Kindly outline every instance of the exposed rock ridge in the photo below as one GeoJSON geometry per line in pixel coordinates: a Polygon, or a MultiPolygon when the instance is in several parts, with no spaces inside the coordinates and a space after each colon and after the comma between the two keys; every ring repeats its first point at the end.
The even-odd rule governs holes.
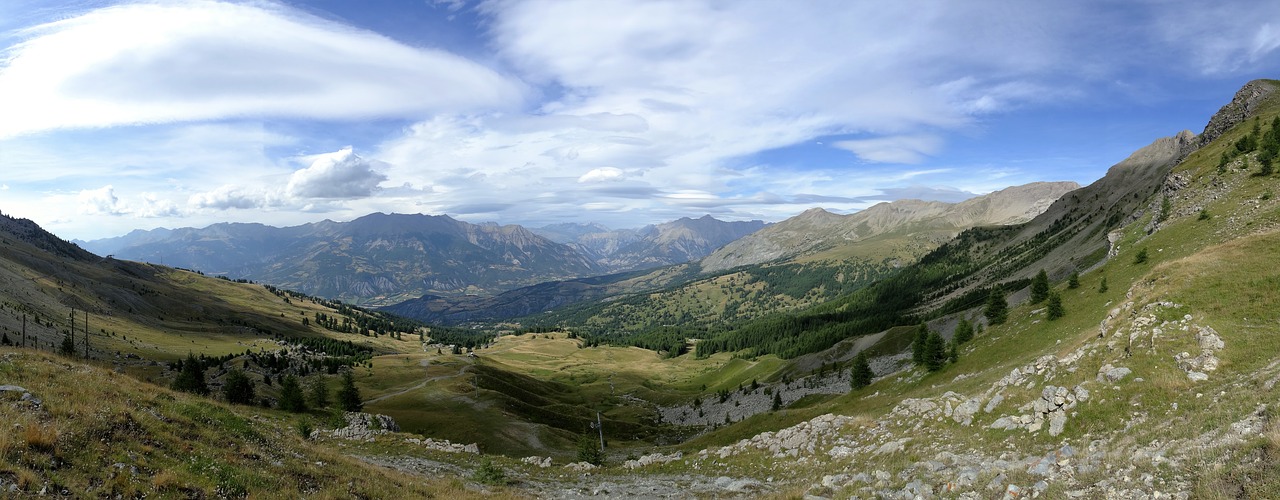
{"type": "Polygon", "coordinates": [[[1203,132],[1199,135],[1194,147],[1188,151],[1184,155],[1208,144],[1236,125],[1253,116],[1261,104],[1271,96],[1277,90],[1277,81],[1260,79],[1248,82],[1236,93],[1232,100],[1221,108],[1208,122],[1203,132]]]}

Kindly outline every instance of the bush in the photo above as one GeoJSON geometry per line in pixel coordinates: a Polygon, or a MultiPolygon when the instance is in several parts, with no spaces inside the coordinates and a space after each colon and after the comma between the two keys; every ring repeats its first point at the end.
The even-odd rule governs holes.
{"type": "Polygon", "coordinates": [[[300,436],[305,440],[309,440],[314,429],[314,428],[309,418],[302,418],[297,423],[295,427],[300,436]]]}
{"type": "Polygon", "coordinates": [[[1149,257],[1148,250],[1145,248],[1141,248],[1134,258],[1134,264],[1141,264],[1146,263],[1149,257]]]}
{"type": "Polygon", "coordinates": [[[490,458],[486,456],[481,458],[479,467],[472,473],[472,479],[478,483],[490,485],[502,485],[507,483],[505,473],[501,468],[493,464],[490,458]]]}

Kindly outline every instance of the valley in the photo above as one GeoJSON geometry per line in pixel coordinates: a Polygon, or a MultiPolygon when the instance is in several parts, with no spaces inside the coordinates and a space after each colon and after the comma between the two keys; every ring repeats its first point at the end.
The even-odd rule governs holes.
{"type": "Polygon", "coordinates": [[[1114,166],[1096,183],[1029,183],[957,203],[897,201],[842,217],[816,209],[770,226],[685,218],[637,247],[619,243],[611,265],[549,238],[583,243],[601,228],[561,227],[547,238],[518,226],[473,225],[442,216],[372,215],[356,221],[284,228],[226,226],[132,234],[133,254],[94,255],[22,218],[0,216],[0,417],[16,426],[0,440],[0,489],[14,495],[209,497],[631,497],[1260,498],[1280,496],[1280,423],[1273,416],[1280,375],[1279,297],[1280,205],[1270,164],[1280,153],[1280,82],[1258,79],[1245,85],[1203,129],[1157,140],[1114,166]],[[365,296],[334,275],[365,283],[400,283],[365,296]],[[232,403],[235,378],[247,377],[254,397],[232,403]],[[177,383],[191,372],[208,384],[204,392],[177,383]],[[164,253],[167,264],[125,260],[164,253]],[[439,284],[422,284],[426,270],[440,270],[439,284]],[[860,384],[855,375],[863,362],[874,376],[860,384]],[[308,234],[290,244],[275,231],[308,234]]]}

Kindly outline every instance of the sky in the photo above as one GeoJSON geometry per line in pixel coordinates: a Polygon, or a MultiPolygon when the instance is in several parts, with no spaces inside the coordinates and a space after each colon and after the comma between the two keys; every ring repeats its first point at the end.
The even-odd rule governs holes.
{"type": "Polygon", "coordinates": [[[900,198],[954,201],[1028,182],[1068,180],[1088,185],[1139,147],[1188,128],[1194,132],[1248,80],[1280,75],[1280,2],[1172,0],[1049,2],[965,1],[535,0],[35,1],[0,1],[0,213],[31,219],[63,238],[94,239],[159,227],[200,227],[219,222],[257,222],[279,226],[350,220],[372,212],[446,214],[465,221],[539,226],[564,222],[595,222],[621,229],[706,214],[725,220],[781,220],[817,206],[842,214],[900,198]]]}

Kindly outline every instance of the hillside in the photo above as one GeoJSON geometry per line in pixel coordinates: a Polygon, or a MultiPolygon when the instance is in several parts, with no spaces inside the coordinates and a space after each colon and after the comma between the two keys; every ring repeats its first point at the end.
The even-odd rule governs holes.
{"type": "Polygon", "coordinates": [[[965,229],[976,226],[1017,224],[1031,220],[1064,194],[1080,187],[1073,182],[1041,182],[1008,188],[957,203],[929,202],[918,200],[901,200],[879,204],[850,215],[836,215],[819,208],[815,208],[736,241],[714,252],[700,262],[704,272],[711,273],[741,266],[759,264],[782,259],[799,260],[802,256],[812,261],[827,258],[875,258],[886,256],[872,252],[869,240],[879,237],[882,246],[895,247],[917,243],[923,251],[927,251],[949,240],[965,229]]]}

